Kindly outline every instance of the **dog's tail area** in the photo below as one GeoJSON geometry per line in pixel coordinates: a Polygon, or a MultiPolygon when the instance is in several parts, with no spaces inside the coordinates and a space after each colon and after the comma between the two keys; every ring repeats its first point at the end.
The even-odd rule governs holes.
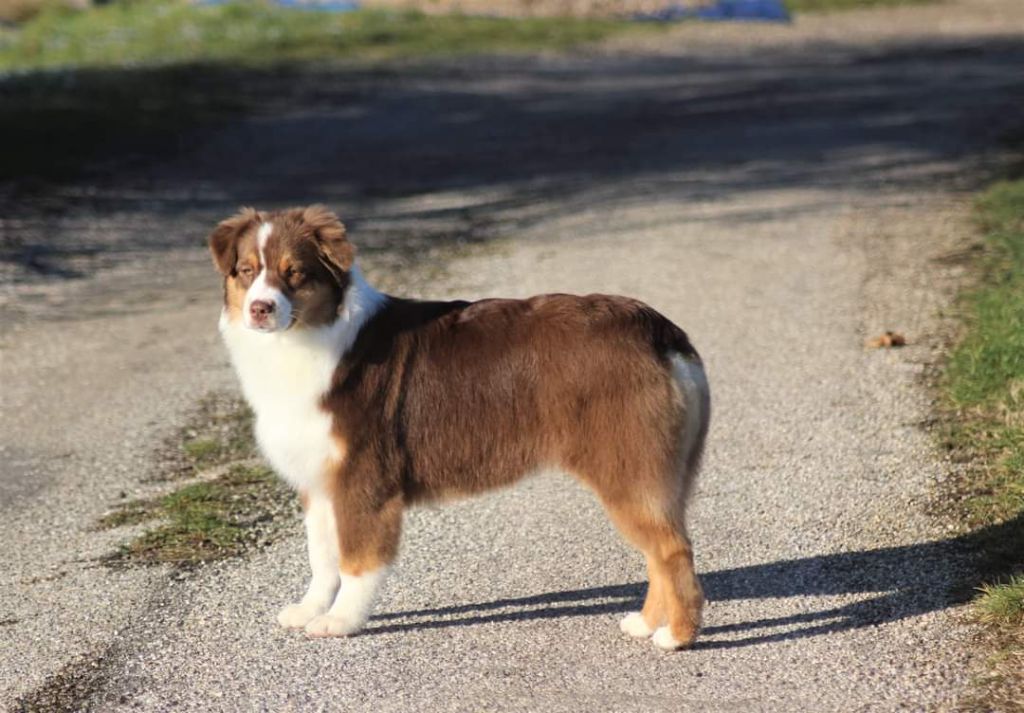
{"type": "Polygon", "coordinates": [[[702,362],[692,349],[689,353],[669,352],[669,358],[672,376],[679,388],[683,403],[684,415],[679,454],[685,491],[687,499],[700,467],[711,416],[711,400],[709,383],[702,362]]]}

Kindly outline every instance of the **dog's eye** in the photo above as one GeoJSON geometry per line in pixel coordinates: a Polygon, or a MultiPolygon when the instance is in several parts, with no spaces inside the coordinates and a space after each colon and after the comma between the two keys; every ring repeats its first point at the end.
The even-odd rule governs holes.
{"type": "Polygon", "coordinates": [[[237,271],[240,276],[248,278],[252,276],[254,271],[250,265],[244,265],[239,267],[237,271]]]}
{"type": "Polygon", "coordinates": [[[285,271],[285,279],[292,287],[296,287],[302,283],[306,275],[299,269],[289,266],[285,271]]]}

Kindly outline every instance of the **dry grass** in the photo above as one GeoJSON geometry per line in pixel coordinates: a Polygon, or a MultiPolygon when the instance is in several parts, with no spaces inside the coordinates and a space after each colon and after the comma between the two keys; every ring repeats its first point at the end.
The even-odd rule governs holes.
{"type": "Polygon", "coordinates": [[[54,9],[86,9],[89,5],[89,0],[0,0],[0,22],[9,23],[22,23],[30,20],[44,11],[54,9]]]}

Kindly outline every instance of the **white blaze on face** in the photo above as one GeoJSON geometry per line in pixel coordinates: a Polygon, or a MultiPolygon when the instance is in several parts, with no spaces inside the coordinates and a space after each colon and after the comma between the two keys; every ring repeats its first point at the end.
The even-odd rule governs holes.
{"type": "Polygon", "coordinates": [[[243,307],[243,319],[245,326],[258,331],[269,332],[281,330],[290,326],[292,318],[292,306],[290,300],[278,289],[269,285],[267,281],[268,268],[265,256],[265,248],[273,227],[270,222],[261,224],[257,235],[260,260],[260,271],[253,283],[247,291],[243,307]],[[253,319],[251,309],[253,303],[260,301],[268,303],[273,306],[273,310],[266,320],[257,324],[253,319]]]}

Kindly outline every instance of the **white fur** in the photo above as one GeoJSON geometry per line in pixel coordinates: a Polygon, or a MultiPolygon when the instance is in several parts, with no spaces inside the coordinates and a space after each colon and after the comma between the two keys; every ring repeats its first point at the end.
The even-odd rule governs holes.
{"type": "Polygon", "coordinates": [[[350,281],[338,320],[350,326],[343,336],[343,352],[348,350],[354,343],[362,327],[373,315],[377,313],[387,300],[387,296],[377,291],[366,282],[358,265],[353,264],[349,274],[350,281]]]}
{"type": "Polygon", "coordinates": [[[686,420],[683,441],[683,457],[688,457],[696,445],[702,429],[710,417],[710,389],[704,370],[700,363],[691,361],[678,354],[671,354],[671,359],[673,378],[679,387],[686,410],[686,420]]]}
{"type": "Polygon", "coordinates": [[[345,454],[331,435],[332,417],[320,407],[320,402],[330,385],[333,374],[343,354],[351,347],[363,325],[383,304],[386,298],[366,283],[357,268],[353,267],[349,286],[337,319],[330,325],[317,328],[294,328],[269,332],[259,331],[228,319],[226,312],[222,313],[220,329],[241,383],[243,393],[256,414],[256,437],[262,451],[276,471],[295,488],[307,492],[319,489],[326,466],[343,458],[345,454]]]}
{"type": "Polygon", "coordinates": [[[336,524],[331,500],[315,490],[309,497],[305,519],[309,559],[312,575],[306,594],[299,603],[289,605],[279,613],[278,622],[286,628],[303,628],[314,618],[328,610],[335,598],[339,587],[339,557],[336,524]]]}
{"type": "Polygon", "coordinates": [[[662,626],[655,631],[652,638],[653,643],[659,648],[668,651],[674,651],[680,649],[684,643],[676,639],[672,635],[668,626],[662,626]]]}
{"type": "Polygon", "coordinates": [[[651,636],[654,631],[646,622],[640,612],[631,612],[624,617],[620,622],[620,628],[622,632],[630,636],[640,638],[646,638],[651,636]]]}
{"type": "Polygon", "coordinates": [[[260,263],[260,270],[256,278],[247,291],[242,308],[244,325],[253,329],[270,332],[288,328],[291,324],[292,315],[291,302],[280,290],[267,284],[266,279],[268,268],[264,252],[273,228],[272,223],[264,222],[258,230],[257,240],[260,263]],[[272,313],[265,321],[258,325],[252,320],[250,309],[254,301],[262,301],[270,303],[274,308],[272,313]]]}
{"type": "Polygon", "coordinates": [[[305,628],[306,633],[312,636],[344,636],[353,634],[362,629],[368,619],[381,584],[386,576],[388,569],[386,566],[358,576],[341,574],[341,588],[333,604],[327,613],[316,617],[309,622],[305,628]]]}
{"type": "Polygon", "coordinates": [[[272,231],[273,225],[269,222],[264,222],[260,227],[257,234],[258,248],[260,255],[261,263],[265,264],[265,261],[263,252],[272,231]]]}

